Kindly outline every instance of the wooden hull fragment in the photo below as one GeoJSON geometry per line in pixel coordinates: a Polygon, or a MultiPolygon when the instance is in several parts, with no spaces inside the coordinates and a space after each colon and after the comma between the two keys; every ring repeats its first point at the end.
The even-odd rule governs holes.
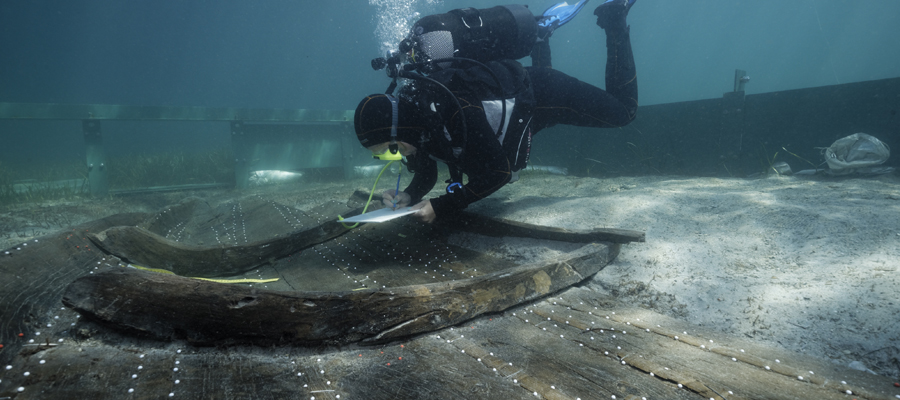
{"type": "Polygon", "coordinates": [[[560,290],[579,282],[600,270],[618,254],[619,245],[589,244],[580,257],[537,265],[521,266],[473,278],[412,286],[339,292],[278,292],[211,282],[126,268],[114,268],[76,280],[66,290],[62,303],[89,317],[120,328],[169,339],[182,338],[197,345],[234,342],[271,343],[338,344],[354,342],[379,343],[451,326],[486,313],[497,312],[560,290]]]}

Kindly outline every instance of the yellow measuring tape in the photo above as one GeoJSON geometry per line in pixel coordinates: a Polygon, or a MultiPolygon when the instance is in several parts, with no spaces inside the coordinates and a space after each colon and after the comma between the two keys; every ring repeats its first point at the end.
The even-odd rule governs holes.
{"type": "MultiPolygon", "coordinates": [[[[267,279],[216,279],[197,277],[191,277],[191,279],[195,279],[214,282],[219,283],[263,283],[274,282],[279,280],[279,278],[267,279]]],[[[127,266],[146,271],[161,273],[165,274],[176,275],[175,273],[168,270],[144,267],[132,264],[128,264],[127,266]]]]}

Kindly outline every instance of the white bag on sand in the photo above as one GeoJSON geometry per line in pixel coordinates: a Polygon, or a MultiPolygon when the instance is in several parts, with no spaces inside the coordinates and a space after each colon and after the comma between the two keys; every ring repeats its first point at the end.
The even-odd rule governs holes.
{"type": "Polygon", "coordinates": [[[835,141],[830,147],[825,149],[825,157],[830,169],[829,173],[836,175],[843,175],[857,172],[862,173],[878,173],[883,168],[873,168],[885,162],[889,158],[890,150],[888,146],[873,136],[863,133],[856,133],[835,141]]]}

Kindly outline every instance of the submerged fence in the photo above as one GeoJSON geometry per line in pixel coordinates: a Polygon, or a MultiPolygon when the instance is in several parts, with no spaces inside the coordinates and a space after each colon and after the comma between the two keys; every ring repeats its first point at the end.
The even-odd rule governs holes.
{"type": "MultiPolygon", "coordinates": [[[[900,78],[750,95],[743,93],[743,82],[736,76],[735,90],[720,98],[640,107],[636,121],[620,129],[593,129],[559,126],[543,131],[535,137],[531,164],[565,167],[572,174],[591,176],[662,174],[744,177],[766,172],[775,162],[786,161],[796,170],[812,168],[822,162],[821,150],[843,136],[863,131],[900,150],[900,78]]],[[[47,158],[43,148],[66,137],[65,151],[83,155],[84,165],[80,166],[81,184],[65,179],[66,185],[88,187],[92,195],[149,189],[155,185],[148,182],[127,189],[110,187],[110,168],[110,153],[119,151],[108,146],[106,128],[129,120],[149,124],[210,122],[217,134],[192,146],[231,149],[210,159],[228,166],[227,182],[199,176],[188,180],[191,184],[172,187],[247,186],[255,172],[263,170],[292,171],[328,170],[350,178],[371,160],[352,135],[352,111],[257,109],[0,103],[0,132],[7,138],[0,155],[35,153],[22,159],[37,163],[47,158]],[[3,130],[10,121],[64,121],[53,129],[27,133],[34,144],[16,147],[19,141],[3,130]],[[81,136],[80,146],[72,145],[71,139],[81,136]]],[[[172,174],[191,174],[184,164],[171,163],[172,174]]],[[[119,136],[137,135],[119,125],[114,129],[119,136]]],[[[11,181],[8,189],[15,191],[27,183],[11,181]]],[[[161,139],[156,151],[167,151],[167,139],[161,139]]],[[[898,165],[896,156],[887,164],[898,165]]]]}
{"type": "MultiPolygon", "coordinates": [[[[603,175],[666,174],[745,177],[766,171],[772,163],[785,161],[795,170],[810,169],[824,161],[820,151],[840,138],[860,131],[879,138],[895,150],[900,148],[900,78],[880,80],[750,95],[740,92],[728,92],[722,98],[639,107],[636,121],[622,129],[591,129],[560,126],[543,131],[535,137],[532,162],[564,166],[576,174],[603,175]]],[[[897,155],[888,160],[888,165],[899,166],[897,155]]]]}

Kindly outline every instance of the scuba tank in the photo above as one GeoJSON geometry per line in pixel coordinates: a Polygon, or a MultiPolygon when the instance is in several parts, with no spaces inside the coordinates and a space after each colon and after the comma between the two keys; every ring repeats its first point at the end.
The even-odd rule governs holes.
{"type": "Polygon", "coordinates": [[[519,59],[529,55],[537,39],[538,25],[534,16],[525,5],[506,5],[483,9],[468,8],[452,10],[446,13],[426,16],[415,23],[409,36],[400,43],[400,52],[408,54],[416,62],[453,57],[469,58],[482,62],[504,59],[519,59]]]}

